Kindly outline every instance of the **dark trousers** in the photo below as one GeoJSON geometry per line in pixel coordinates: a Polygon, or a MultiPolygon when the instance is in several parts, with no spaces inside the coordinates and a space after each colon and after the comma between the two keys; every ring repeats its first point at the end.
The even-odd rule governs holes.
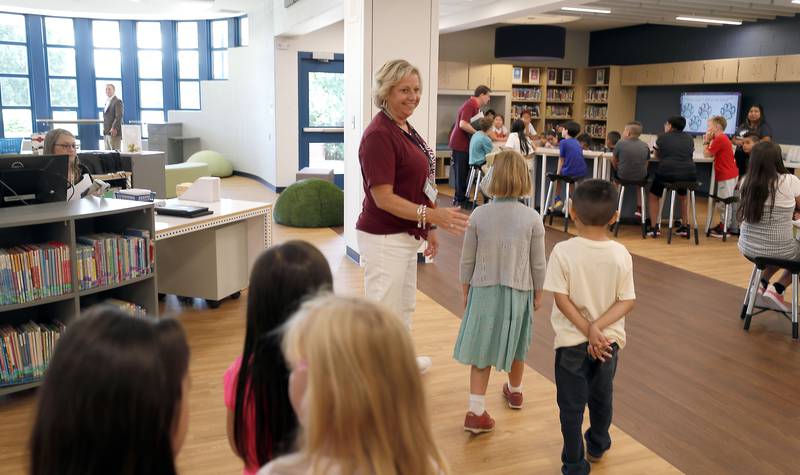
{"type": "Polygon", "coordinates": [[[461,203],[467,201],[466,192],[467,182],[469,171],[469,152],[462,152],[453,150],[452,157],[454,165],[455,181],[455,192],[454,201],[457,203],[461,203]]]}
{"type": "Polygon", "coordinates": [[[581,475],[590,473],[590,466],[584,455],[584,437],[587,451],[594,456],[600,456],[611,447],[611,439],[608,431],[612,420],[613,379],[616,371],[618,346],[613,344],[613,357],[605,362],[591,359],[587,351],[587,342],[573,347],[564,347],[556,349],[555,368],[555,376],[562,434],[564,442],[562,453],[562,475],[581,475]],[[584,410],[588,403],[591,427],[583,435],[582,430],[584,410]]]}

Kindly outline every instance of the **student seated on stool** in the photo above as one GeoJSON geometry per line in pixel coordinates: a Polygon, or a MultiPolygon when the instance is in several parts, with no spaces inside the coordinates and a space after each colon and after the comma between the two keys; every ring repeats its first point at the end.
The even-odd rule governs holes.
{"type": "Polygon", "coordinates": [[[605,147],[605,151],[610,152],[614,152],[616,145],[622,137],[618,131],[609,131],[606,137],[605,147]]]}
{"type": "MultiPolygon", "coordinates": [[[[658,229],[660,224],[656,220],[660,214],[659,206],[665,183],[676,182],[693,182],[697,180],[695,163],[693,159],[694,143],[692,136],[683,131],[687,120],[681,116],[671,116],[664,125],[665,133],[657,138],[655,149],[655,156],[660,161],[651,187],[648,206],[650,218],[652,222],[651,232],[655,238],[659,233],[658,229]]],[[[681,207],[681,217],[688,222],[688,197],[685,190],[679,190],[678,194],[681,207]]],[[[688,225],[682,225],[677,231],[678,235],[689,238],[690,232],[688,225]]]]}
{"type": "MultiPolygon", "coordinates": [[[[576,138],[580,132],[580,125],[572,120],[563,125],[563,130],[562,134],[563,138],[559,144],[560,154],[558,164],[557,174],[574,178],[576,182],[585,178],[587,169],[585,160],[583,154],[583,148],[576,138]]],[[[564,204],[560,196],[561,183],[558,180],[555,184],[555,196],[550,212],[556,211],[562,208],[564,204]]]]}
{"type": "MultiPolygon", "coordinates": [[[[621,179],[627,181],[642,181],[646,180],[648,172],[648,163],[650,156],[650,150],[646,143],[639,139],[642,132],[642,124],[638,122],[634,121],[628,123],[623,130],[622,139],[614,144],[613,155],[611,162],[613,169],[613,177],[615,181],[621,179]]],[[[640,195],[637,193],[637,200],[636,217],[640,219],[642,212],[642,205],[640,195]]]]}
{"type": "MultiPolygon", "coordinates": [[[[741,181],[741,203],[738,213],[742,223],[738,246],[742,254],[751,260],[757,257],[768,257],[780,259],[795,260],[800,259],[800,242],[793,237],[793,214],[800,206],[800,179],[785,168],[780,147],[772,142],[758,142],[752,149],[747,176],[741,181]]],[[[791,273],[784,271],[778,280],[770,284],[771,277],[780,269],[768,267],[763,271],[755,305],[765,305],[774,309],[786,312],[791,311],[790,305],[784,300],[784,291],[791,281],[791,273]]]]}
{"type": "MultiPolygon", "coordinates": [[[[484,117],[479,121],[478,130],[472,136],[470,140],[469,151],[469,163],[470,167],[480,167],[481,171],[484,176],[487,174],[486,155],[491,152],[493,148],[493,144],[492,140],[487,133],[490,129],[494,121],[494,117],[484,117]]],[[[468,182],[467,187],[468,192],[472,184],[468,182]]],[[[484,202],[489,201],[484,194],[484,202]]],[[[470,197],[467,195],[467,202],[469,202],[470,197]]],[[[471,178],[474,173],[470,173],[471,178]]]]}

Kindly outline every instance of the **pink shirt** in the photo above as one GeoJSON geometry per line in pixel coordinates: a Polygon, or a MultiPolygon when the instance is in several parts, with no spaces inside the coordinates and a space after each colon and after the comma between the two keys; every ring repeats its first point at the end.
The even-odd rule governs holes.
{"type": "MultiPolygon", "coordinates": [[[[243,470],[243,474],[248,475],[255,475],[260,467],[257,461],[256,450],[256,441],[254,433],[254,421],[255,417],[254,408],[250,400],[245,400],[246,422],[245,432],[247,435],[247,462],[243,470]]],[[[230,411],[235,412],[236,395],[238,376],[240,370],[242,359],[239,355],[225,372],[223,377],[224,399],[225,405],[230,411]]]]}

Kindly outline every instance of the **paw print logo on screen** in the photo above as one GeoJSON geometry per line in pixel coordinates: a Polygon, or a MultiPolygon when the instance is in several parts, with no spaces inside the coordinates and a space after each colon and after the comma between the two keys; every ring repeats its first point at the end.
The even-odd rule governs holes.
{"type": "Polygon", "coordinates": [[[701,119],[705,119],[711,115],[712,109],[711,105],[708,103],[703,103],[698,110],[698,115],[701,119]]]}
{"type": "Polygon", "coordinates": [[[682,105],[681,111],[681,115],[684,117],[691,117],[694,112],[694,104],[690,103],[687,102],[682,105]]]}
{"type": "Polygon", "coordinates": [[[734,105],[730,103],[725,103],[720,109],[720,110],[719,114],[724,117],[728,120],[730,121],[730,120],[734,119],[735,109],[734,105]]]}
{"type": "Polygon", "coordinates": [[[702,120],[699,115],[695,115],[690,118],[689,121],[690,130],[699,130],[702,123],[702,120]]]}

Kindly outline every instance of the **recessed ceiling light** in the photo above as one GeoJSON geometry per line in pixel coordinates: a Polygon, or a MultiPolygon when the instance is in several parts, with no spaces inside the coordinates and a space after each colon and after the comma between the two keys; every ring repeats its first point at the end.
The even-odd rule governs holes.
{"type": "Polygon", "coordinates": [[[588,8],[580,7],[562,7],[561,10],[566,11],[577,12],[588,13],[605,14],[609,14],[612,12],[606,9],[588,8]]]}
{"type": "Polygon", "coordinates": [[[686,16],[678,16],[675,20],[684,21],[696,22],[705,23],[717,24],[730,25],[741,25],[743,21],[739,20],[713,19],[713,18],[690,17],[686,16]]]}

